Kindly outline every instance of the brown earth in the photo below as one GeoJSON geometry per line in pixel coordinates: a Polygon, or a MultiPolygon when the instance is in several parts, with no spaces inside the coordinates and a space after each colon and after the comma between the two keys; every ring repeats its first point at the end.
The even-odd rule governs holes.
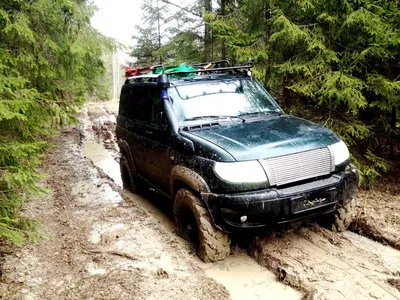
{"type": "Polygon", "coordinates": [[[371,191],[359,191],[356,201],[357,217],[351,229],[357,232],[333,233],[313,223],[297,224],[274,230],[272,234],[252,239],[239,247],[234,247],[229,257],[224,261],[213,264],[204,264],[197,259],[193,246],[176,237],[174,223],[170,216],[170,208],[159,204],[159,197],[153,192],[146,193],[144,197],[122,190],[118,164],[119,157],[114,134],[117,102],[87,104],[80,115],[81,125],[64,131],[55,140],[56,147],[49,153],[42,170],[49,175],[43,184],[54,191],[49,196],[26,204],[24,214],[40,219],[47,234],[47,239],[37,244],[28,245],[11,255],[6,255],[1,269],[4,281],[0,286],[0,298],[9,299],[241,299],[299,299],[302,295],[306,299],[400,299],[400,252],[383,244],[397,247],[399,240],[399,188],[395,189],[397,177],[390,185],[382,185],[371,191]],[[376,242],[356,233],[373,238],[376,242]],[[281,283],[294,287],[298,292],[281,283]]]}
{"type": "Polygon", "coordinates": [[[187,254],[188,250],[169,233],[146,211],[136,205],[133,201],[127,202],[122,200],[121,195],[112,190],[107,179],[102,178],[89,160],[81,156],[82,133],[75,127],[62,132],[54,141],[57,146],[48,155],[42,170],[49,175],[43,184],[52,189],[52,194],[45,198],[28,203],[23,210],[25,214],[41,220],[46,229],[47,239],[38,244],[28,245],[7,258],[4,267],[2,290],[1,294],[4,299],[226,299],[230,296],[224,287],[206,276],[194,261],[193,257],[187,254]]]}
{"type": "Polygon", "coordinates": [[[393,172],[391,177],[385,179],[381,182],[372,190],[359,190],[356,197],[356,205],[357,209],[356,218],[351,227],[351,230],[365,236],[369,237],[386,245],[389,245],[400,251],[400,172],[393,172]]]}
{"type": "Polygon", "coordinates": [[[267,237],[260,237],[255,239],[250,246],[249,254],[262,265],[274,271],[281,281],[303,292],[305,299],[400,299],[400,291],[394,288],[390,281],[399,280],[400,260],[400,252],[396,250],[373,241],[349,231],[344,233],[334,233],[315,224],[310,225],[296,229],[277,231],[267,237]]]}
{"type": "Polygon", "coordinates": [[[11,254],[6,255],[1,261],[2,279],[0,286],[0,299],[230,299],[258,299],[267,292],[279,298],[301,299],[300,293],[278,282],[273,273],[261,267],[241,250],[234,251],[228,260],[215,264],[204,264],[197,258],[194,246],[176,237],[174,224],[167,212],[152,204],[160,200],[158,195],[150,191],[143,197],[121,189],[121,182],[118,163],[118,153],[115,143],[115,117],[107,111],[107,106],[96,104],[87,104],[79,115],[81,124],[62,131],[54,141],[55,147],[49,152],[41,170],[48,175],[42,184],[51,189],[52,194],[26,204],[23,213],[42,222],[46,238],[39,243],[27,245],[11,254]],[[250,278],[255,273],[258,279],[250,278]]]}

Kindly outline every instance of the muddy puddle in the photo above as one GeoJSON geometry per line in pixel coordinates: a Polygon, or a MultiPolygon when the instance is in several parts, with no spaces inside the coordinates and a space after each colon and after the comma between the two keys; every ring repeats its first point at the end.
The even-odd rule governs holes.
{"type": "Polygon", "coordinates": [[[302,299],[302,294],[299,292],[281,283],[277,282],[276,277],[273,273],[262,267],[245,253],[234,253],[224,260],[213,264],[206,264],[199,261],[200,267],[205,270],[206,275],[214,279],[219,283],[226,287],[230,294],[233,300],[238,300],[245,299],[249,300],[258,299],[302,299]]]}
{"type": "MultiPolygon", "coordinates": [[[[224,286],[228,291],[232,299],[261,299],[267,296],[282,299],[302,299],[302,294],[290,287],[278,282],[274,273],[262,267],[245,253],[234,253],[222,262],[207,264],[195,257],[194,260],[198,266],[205,271],[206,275],[224,286]]],[[[175,235],[175,225],[170,212],[166,212],[163,205],[159,201],[167,201],[153,191],[149,191],[146,195],[149,199],[142,196],[133,194],[124,189],[123,195],[143,208],[159,223],[181,243],[186,248],[188,252],[194,254],[193,246],[188,242],[180,238],[175,235]]],[[[83,156],[92,160],[94,165],[104,171],[118,186],[122,186],[119,166],[110,153],[102,146],[94,141],[87,141],[82,152],[83,156]]],[[[120,229],[123,224],[105,225],[107,224],[95,224],[90,237],[90,241],[96,243],[100,242],[101,236],[105,234],[109,234],[120,229]]],[[[162,268],[168,272],[172,272],[172,267],[168,261],[161,259],[156,264],[158,268],[162,268]]],[[[129,263],[133,267],[143,267],[140,262],[129,263]]],[[[89,272],[94,273],[104,271],[93,268],[89,272]]],[[[122,245],[122,249],[127,249],[126,245],[122,245]]]]}
{"type": "Polygon", "coordinates": [[[105,149],[102,145],[93,140],[90,140],[85,143],[82,153],[83,157],[88,158],[92,161],[94,165],[102,170],[107,175],[120,187],[122,187],[122,182],[120,174],[120,169],[119,165],[113,158],[110,152],[105,149]]]}

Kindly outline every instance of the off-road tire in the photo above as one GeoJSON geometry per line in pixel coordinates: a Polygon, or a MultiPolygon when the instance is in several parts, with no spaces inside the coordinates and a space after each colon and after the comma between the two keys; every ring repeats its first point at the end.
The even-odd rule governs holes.
{"type": "Polygon", "coordinates": [[[139,186],[134,172],[133,172],[128,160],[125,156],[121,156],[120,161],[120,170],[123,186],[123,188],[128,190],[132,192],[133,193],[137,193],[139,189],[139,186]]]}
{"type": "Polygon", "coordinates": [[[335,232],[342,232],[347,230],[351,224],[354,218],[354,200],[351,201],[351,202],[340,208],[336,211],[328,215],[327,214],[328,219],[327,221],[328,229],[335,232]]]}
{"type": "Polygon", "coordinates": [[[230,253],[230,240],[229,235],[215,227],[208,211],[203,201],[191,191],[187,189],[181,189],[175,194],[174,211],[174,215],[178,229],[178,233],[182,238],[187,239],[189,238],[188,229],[188,225],[185,220],[188,218],[183,214],[193,213],[197,228],[198,234],[198,239],[197,256],[205,262],[214,262],[225,259],[230,253]]]}

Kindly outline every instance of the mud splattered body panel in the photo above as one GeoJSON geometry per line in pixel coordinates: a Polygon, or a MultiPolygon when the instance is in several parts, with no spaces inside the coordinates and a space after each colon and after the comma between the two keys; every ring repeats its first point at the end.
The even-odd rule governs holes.
{"type": "Polygon", "coordinates": [[[339,138],[328,129],[308,121],[285,114],[256,80],[245,77],[226,77],[222,79],[215,78],[193,81],[189,80],[173,81],[169,87],[161,90],[156,82],[146,83],[127,82],[122,89],[119,115],[117,119],[117,135],[120,145],[126,141],[130,160],[139,177],[173,200],[177,187],[188,187],[201,195],[209,210],[216,226],[228,232],[237,227],[250,228],[291,221],[317,214],[332,212],[350,201],[357,186],[358,176],[355,168],[346,169],[349,163],[347,158],[339,165],[334,163],[334,155],[330,147],[340,142],[339,138]],[[247,162],[254,164],[265,180],[245,180],[253,174],[243,169],[243,181],[232,181],[220,176],[216,170],[216,164],[225,165],[247,162]],[[192,171],[177,175],[176,168],[192,171]],[[249,221],[241,223],[240,216],[245,216],[249,221]],[[253,90],[243,99],[246,89],[253,90]],[[158,105],[161,96],[162,106],[158,105]],[[197,175],[194,180],[191,172],[197,175]]]}

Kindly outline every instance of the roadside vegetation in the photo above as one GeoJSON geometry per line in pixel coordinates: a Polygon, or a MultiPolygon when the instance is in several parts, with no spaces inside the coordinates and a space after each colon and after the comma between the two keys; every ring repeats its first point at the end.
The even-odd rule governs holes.
{"type": "Polygon", "coordinates": [[[32,1],[14,0],[8,1],[0,0],[0,240],[15,244],[21,244],[26,237],[34,238],[37,233],[35,229],[36,223],[20,215],[19,211],[23,202],[29,199],[32,194],[46,191],[36,184],[42,177],[38,171],[38,165],[42,162],[45,152],[50,146],[48,139],[55,133],[56,129],[75,121],[75,114],[87,95],[95,95],[100,98],[107,96],[108,89],[102,78],[106,71],[103,65],[102,55],[114,47],[113,41],[96,32],[90,25],[90,18],[95,10],[86,0],[62,0],[56,1],[44,0],[32,1]]]}
{"type": "MultiPolygon", "coordinates": [[[[233,64],[245,62],[250,58],[255,58],[254,76],[261,81],[287,113],[301,116],[324,125],[335,131],[350,147],[354,162],[361,171],[364,186],[372,185],[379,175],[396,176],[393,166],[398,166],[399,152],[400,64],[400,0],[327,0],[251,0],[200,0],[184,1],[162,0],[143,0],[143,21],[134,31],[135,46],[131,54],[139,65],[162,63],[175,64],[227,59],[233,64]]],[[[0,1],[0,236],[11,243],[20,244],[26,237],[34,239],[35,223],[19,215],[20,206],[33,194],[45,191],[36,184],[42,178],[37,169],[50,145],[47,140],[61,127],[75,121],[75,114],[87,97],[108,98],[109,88],[105,79],[106,71],[102,57],[115,46],[113,41],[99,34],[90,26],[90,18],[96,9],[86,0],[0,1]]]]}
{"type": "Polygon", "coordinates": [[[157,0],[146,0],[143,5],[143,24],[136,28],[136,46],[131,53],[139,65],[160,63],[175,64],[227,59],[233,64],[246,62],[250,58],[255,58],[254,76],[261,81],[287,113],[294,114],[327,126],[339,135],[350,147],[354,163],[360,168],[363,186],[371,186],[380,174],[391,175],[394,163],[399,157],[400,55],[400,1],[370,0],[344,1],[296,0],[287,1],[275,0],[219,0],[217,6],[212,0],[191,1],[189,6],[178,5],[179,1],[157,0]]]}

